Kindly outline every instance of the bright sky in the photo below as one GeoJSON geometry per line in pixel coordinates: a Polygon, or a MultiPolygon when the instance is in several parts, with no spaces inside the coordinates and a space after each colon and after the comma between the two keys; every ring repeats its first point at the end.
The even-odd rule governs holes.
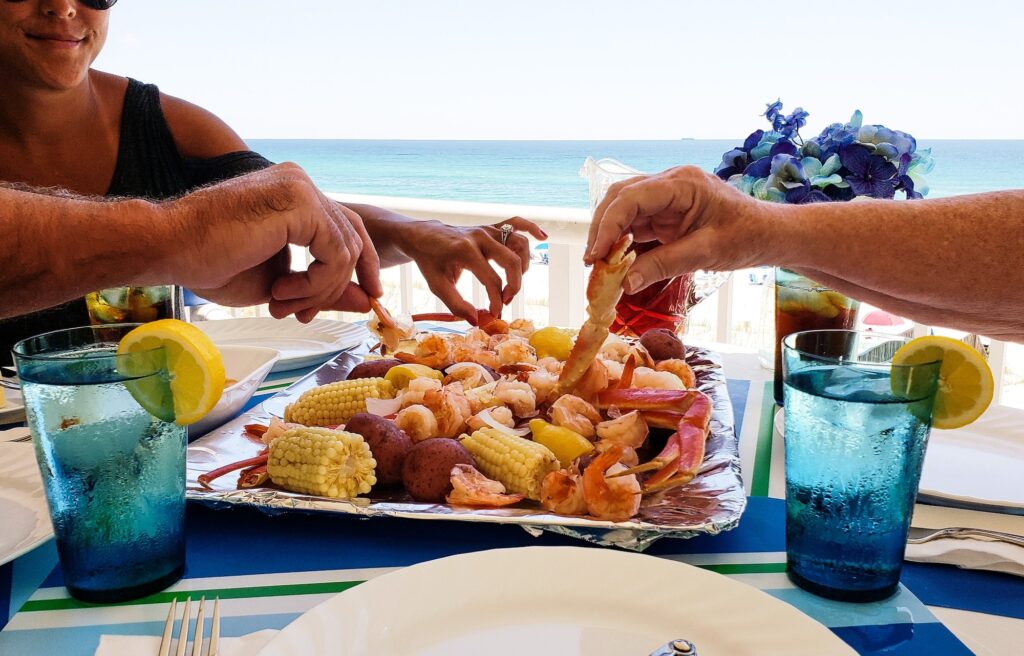
{"type": "Polygon", "coordinates": [[[1024,94],[1018,79],[1024,59],[1020,30],[1024,20],[1024,4],[1013,0],[863,0],[859,2],[768,2],[764,0],[517,0],[122,0],[112,9],[110,38],[95,67],[157,84],[165,92],[190,100],[216,113],[245,138],[496,139],[622,139],[737,138],[759,126],[764,104],[780,96],[788,111],[799,104],[811,112],[809,127],[814,132],[860,108],[868,121],[908,130],[920,138],[1024,138],[1024,94]]]}

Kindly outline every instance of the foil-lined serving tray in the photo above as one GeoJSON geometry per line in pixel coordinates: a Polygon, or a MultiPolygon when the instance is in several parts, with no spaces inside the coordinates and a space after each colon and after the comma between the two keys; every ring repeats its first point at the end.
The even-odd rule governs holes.
{"type": "MultiPolygon", "coordinates": [[[[366,498],[343,500],[298,494],[271,487],[237,490],[237,471],[212,481],[212,491],[198,485],[197,476],[221,466],[258,455],[262,447],[243,433],[245,424],[268,423],[271,415],[282,416],[284,407],[309,388],[344,379],[353,366],[362,361],[361,353],[343,353],[255,408],[188,445],[186,495],[191,500],[215,506],[234,504],[256,507],[270,514],[292,511],[334,512],[349,515],[508,524],[518,524],[535,536],[546,530],[602,545],[641,551],[662,537],[687,538],[702,534],[716,534],[736,527],[746,504],[731,405],[719,356],[703,349],[687,347],[687,360],[696,373],[697,388],[709,395],[714,405],[704,460],[699,475],[687,485],[644,498],[639,514],[626,522],[610,522],[583,516],[565,516],[549,513],[538,504],[526,501],[506,509],[474,509],[416,502],[402,490],[372,494],[366,498]]],[[[640,451],[641,462],[654,456],[658,450],[640,451]]],[[[654,433],[648,441],[656,441],[654,433]]]]}

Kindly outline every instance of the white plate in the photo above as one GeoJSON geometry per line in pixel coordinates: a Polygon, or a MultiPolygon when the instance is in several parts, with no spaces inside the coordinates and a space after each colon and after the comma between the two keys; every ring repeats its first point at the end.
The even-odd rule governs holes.
{"type": "Polygon", "coordinates": [[[278,350],[261,347],[224,344],[218,347],[222,355],[227,379],[236,381],[225,388],[216,406],[202,419],[188,427],[190,437],[202,435],[234,418],[249,400],[280,358],[278,350]]]}
{"type": "MultiPolygon", "coordinates": [[[[952,502],[944,505],[961,505],[992,510],[1024,511],[1024,487],[1019,484],[1020,472],[1024,471],[1024,411],[1004,406],[992,406],[977,421],[963,428],[951,430],[931,430],[920,482],[919,495],[921,501],[935,500],[952,502]]],[[[777,436],[784,436],[784,412],[780,409],[773,420],[777,436]]]]}
{"type": "Polygon", "coordinates": [[[6,404],[0,408],[0,424],[6,424],[19,422],[24,420],[24,407],[20,390],[9,389],[5,387],[3,391],[6,400],[6,404]]]}
{"type": "Polygon", "coordinates": [[[695,641],[700,654],[761,655],[769,652],[788,655],[855,654],[828,629],[791,606],[752,587],[711,572],[666,559],[606,549],[574,547],[529,547],[470,553],[415,565],[374,579],[339,594],[301,616],[272,639],[259,656],[391,655],[452,656],[463,654],[511,655],[646,654],[669,640],[682,637],[695,641]]]}
{"type": "Polygon", "coordinates": [[[218,345],[245,345],[272,348],[280,352],[280,358],[271,371],[288,371],[320,364],[333,355],[358,345],[370,336],[365,327],[345,322],[318,318],[304,325],[293,318],[279,320],[271,318],[241,318],[198,322],[194,324],[205,332],[218,345]]]}
{"type": "Polygon", "coordinates": [[[992,406],[975,422],[963,428],[952,430],[931,430],[920,486],[920,495],[950,501],[999,509],[1024,510],[1024,489],[1019,480],[1024,467],[1024,410],[1000,406],[992,406]]]}
{"type": "Polygon", "coordinates": [[[51,538],[53,532],[42,482],[32,443],[15,443],[3,442],[0,436],[0,528],[0,564],[10,561],[27,552],[51,538]]]}

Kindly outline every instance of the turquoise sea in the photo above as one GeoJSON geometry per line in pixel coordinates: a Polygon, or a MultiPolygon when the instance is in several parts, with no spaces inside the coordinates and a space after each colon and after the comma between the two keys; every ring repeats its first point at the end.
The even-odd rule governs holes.
{"type": "MultiPolygon", "coordinates": [[[[722,153],[743,142],[738,140],[612,141],[417,141],[377,140],[248,140],[249,146],[275,162],[292,161],[304,167],[323,190],[332,192],[568,207],[588,207],[587,182],[577,174],[586,157],[612,157],[639,170],[650,173],[681,164],[693,164],[710,171],[719,163],[722,153]]],[[[927,197],[936,197],[1024,187],[1024,140],[936,140],[919,142],[919,148],[931,147],[937,164],[927,177],[931,191],[927,197]]]]}

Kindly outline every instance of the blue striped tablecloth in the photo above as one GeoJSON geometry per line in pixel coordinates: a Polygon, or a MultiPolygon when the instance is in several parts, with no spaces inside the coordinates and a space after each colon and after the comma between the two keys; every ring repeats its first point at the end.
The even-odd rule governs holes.
{"type": "MultiPolygon", "coordinates": [[[[222,635],[231,636],[268,628],[281,628],[318,603],[362,581],[405,566],[445,556],[485,549],[535,545],[588,545],[550,532],[534,538],[517,526],[389,519],[367,520],[326,514],[281,514],[272,517],[250,508],[214,509],[192,504],[188,505],[188,548],[186,577],[166,591],[135,602],[106,606],[84,604],[66,595],[52,542],[0,568],[0,621],[11,618],[0,635],[0,655],[59,653],[63,656],[94,653],[101,634],[159,635],[170,598],[202,594],[221,597],[222,635]]],[[[862,654],[910,655],[971,654],[925,605],[952,607],[1008,617],[1024,618],[1024,579],[935,565],[906,564],[901,591],[889,600],[866,604],[849,604],[822,599],[794,587],[785,576],[784,504],[779,469],[780,445],[773,442],[771,391],[764,372],[758,372],[754,355],[727,357],[726,366],[750,503],[737,530],[688,540],[663,539],[645,553],[701,566],[759,588],[816,618],[862,654]]],[[[270,375],[250,404],[254,406],[308,372],[298,371],[270,375]]]]}

